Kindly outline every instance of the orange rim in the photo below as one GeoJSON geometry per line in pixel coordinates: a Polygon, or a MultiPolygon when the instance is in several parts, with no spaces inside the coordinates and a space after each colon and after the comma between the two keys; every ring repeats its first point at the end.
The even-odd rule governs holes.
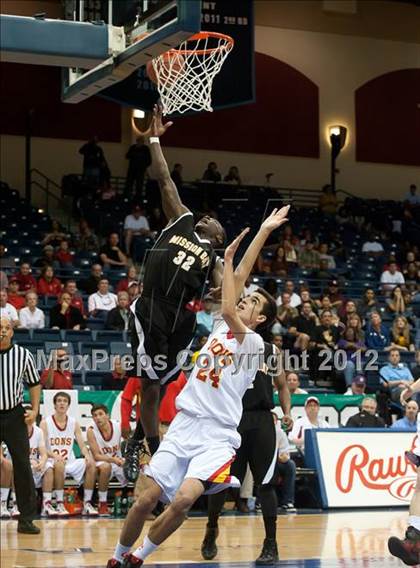
{"type": "Polygon", "coordinates": [[[233,47],[234,45],[234,39],[231,37],[225,34],[214,32],[209,32],[201,31],[194,35],[189,38],[186,42],[203,40],[208,38],[221,39],[225,40],[227,44],[210,48],[198,50],[196,49],[172,49],[165,53],[169,54],[174,54],[189,55],[194,53],[198,55],[207,55],[215,51],[224,51],[233,47]]]}

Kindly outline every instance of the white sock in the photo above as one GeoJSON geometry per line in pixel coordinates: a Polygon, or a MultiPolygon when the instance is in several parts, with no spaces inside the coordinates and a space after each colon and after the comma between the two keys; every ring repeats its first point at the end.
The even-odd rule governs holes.
{"type": "Polygon", "coordinates": [[[51,502],[52,497],[52,493],[50,492],[43,492],[43,502],[44,506],[47,502],[51,502]]]}
{"type": "Polygon", "coordinates": [[[420,516],[410,515],[409,518],[409,523],[408,521],[409,526],[412,526],[416,529],[420,531],[420,516]]]}
{"type": "Polygon", "coordinates": [[[7,502],[9,494],[10,488],[6,488],[2,487],[0,489],[1,497],[1,501],[3,502],[7,502]]]}
{"type": "Polygon", "coordinates": [[[148,537],[147,535],[145,538],[142,546],[136,549],[133,553],[133,555],[140,559],[144,561],[147,557],[157,549],[159,545],[152,543],[148,537]]]}
{"type": "Polygon", "coordinates": [[[107,502],[107,491],[98,491],[98,494],[99,502],[104,503],[102,502],[107,502]]]}
{"type": "Polygon", "coordinates": [[[93,493],[93,489],[85,489],[84,492],[84,503],[90,502],[92,499],[93,493]]]}
{"type": "Polygon", "coordinates": [[[131,547],[129,546],[125,546],[119,543],[118,543],[115,549],[114,553],[113,558],[122,563],[124,559],[123,556],[124,555],[130,552],[131,547]]]}
{"type": "Polygon", "coordinates": [[[62,490],[55,490],[55,494],[57,502],[63,502],[64,500],[64,489],[60,489],[62,490]]]}

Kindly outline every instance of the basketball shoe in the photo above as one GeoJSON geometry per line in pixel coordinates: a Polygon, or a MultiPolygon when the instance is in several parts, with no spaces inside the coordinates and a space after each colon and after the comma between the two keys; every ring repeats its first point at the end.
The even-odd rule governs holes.
{"type": "Polygon", "coordinates": [[[394,556],[402,560],[406,565],[413,566],[420,564],[420,531],[411,526],[406,529],[405,540],[398,539],[397,537],[391,537],[388,541],[388,548],[390,553],[394,556]]]}
{"type": "Polygon", "coordinates": [[[120,562],[114,558],[110,558],[112,559],[108,560],[106,568],[121,568],[122,565],[121,562],[120,562]]]}
{"type": "Polygon", "coordinates": [[[146,454],[147,452],[145,449],[144,441],[136,440],[132,438],[127,442],[124,455],[125,461],[123,468],[124,474],[127,480],[131,482],[135,483],[138,477],[140,470],[140,458],[142,454],[146,454]]]}
{"type": "Polygon", "coordinates": [[[205,536],[201,546],[201,552],[203,559],[207,560],[211,560],[216,557],[218,550],[216,542],[219,532],[219,528],[212,528],[207,525],[205,536]]]}
{"type": "Polygon", "coordinates": [[[82,513],[83,516],[87,516],[94,517],[98,516],[98,513],[97,509],[93,506],[91,502],[85,502],[84,505],[82,513]]]}
{"type": "Polygon", "coordinates": [[[42,508],[41,515],[41,517],[56,517],[57,513],[55,509],[50,501],[46,501],[48,502],[45,502],[42,508]]]}
{"type": "Polygon", "coordinates": [[[56,505],[56,515],[61,518],[70,516],[62,501],[58,501],[56,505]]]}
{"type": "Polygon", "coordinates": [[[269,565],[274,564],[279,561],[278,550],[276,540],[269,538],[265,538],[260,556],[256,559],[255,564],[258,565],[269,565]]]}
{"type": "Polygon", "coordinates": [[[101,502],[99,503],[98,512],[99,516],[104,517],[109,517],[110,515],[110,513],[107,502],[101,502]]]}
{"type": "Polygon", "coordinates": [[[143,561],[132,554],[129,554],[124,556],[124,560],[122,566],[122,568],[138,568],[143,565],[143,561]]]}
{"type": "Polygon", "coordinates": [[[7,507],[7,503],[6,501],[2,501],[1,503],[0,512],[0,518],[6,519],[11,517],[11,515],[7,507]]]}
{"type": "Polygon", "coordinates": [[[20,516],[20,512],[16,504],[17,503],[14,503],[12,508],[11,513],[10,512],[12,518],[18,518],[20,516]]]}

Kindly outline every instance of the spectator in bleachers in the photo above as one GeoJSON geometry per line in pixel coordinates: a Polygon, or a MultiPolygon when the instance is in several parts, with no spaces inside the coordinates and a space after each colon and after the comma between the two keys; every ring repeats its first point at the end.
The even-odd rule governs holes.
{"type": "Polygon", "coordinates": [[[333,307],[332,303],[329,296],[327,295],[322,295],[320,299],[321,300],[317,300],[318,306],[319,306],[318,311],[329,310],[333,315],[337,315],[337,309],[333,307]]]}
{"type": "Polygon", "coordinates": [[[104,319],[108,316],[108,312],[117,306],[117,296],[109,291],[109,282],[107,278],[101,278],[98,284],[98,288],[96,293],[90,295],[88,299],[88,308],[89,316],[104,319]]]}
{"type": "Polygon", "coordinates": [[[341,315],[341,320],[346,326],[351,316],[355,315],[359,315],[357,313],[357,308],[356,303],[352,300],[348,299],[350,300],[347,300],[342,308],[339,312],[341,315]]]}
{"type": "Polygon", "coordinates": [[[295,421],[292,429],[288,436],[289,440],[299,448],[303,450],[304,446],[304,434],[307,429],[328,428],[331,426],[323,419],[319,417],[320,404],[318,398],[314,396],[309,396],[305,402],[305,415],[295,421]]]}
{"type": "Polygon", "coordinates": [[[25,300],[22,296],[18,294],[19,286],[18,280],[14,275],[9,279],[8,294],[8,302],[15,307],[17,311],[21,310],[25,305],[25,300]]]}
{"type": "Polygon", "coordinates": [[[62,268],[71,268],[73,265],[73,254],[70,252],[69,241],[65,239],[61,241],[55,256],[59,263],[62,268]]]}
{"type": "Polygon", "coordinates": [[[214,162],[210,162],[207,167],[207,168],[204,172],[202,178],[203,181],[218,182],[222,180],[220,172],[218,171],[217,164],[214,162]]]}
{"type": "Polygon", "coordinates": [[[328,245],[327,243],[323,243],[319,245],[319,251],[318,249],[319,257],[320,261],[324,260],[327,261],[327,268],[330,270],[335,270],[336,268],[336,263],[334,257],[330,254],[329,253],[328,245]]]}
{"type": "Polygon", "coordinates": [[[314,242],[307,240],[304,245],[304,247],[301,251],[298,258],[298,264],[301,269],[310,270],[314,270],[318,268],[320,261],[318,252],[314,249],[314,242]]]}
{"type": "Polygon", "coordinates": [[[334,216],[337,210],[338,204],[336,193],[330,184],[328,184],[323,186],[322,193],[319,198],[319,208],[321,212],[328,216],[334,216]]]}
{"type": "Polygon", "coordinates": [[[325,281],[331,278],[331,271],[328,267],[328,260],[326,259],[320,259],[319,263],[319,267],[313,272],[312,273],[312,278],[319,280],[325,281]]]}
{"type": "Polygon", "coordinates": [[[141,206],[137,204],[134,206],[131,214],[127,215],[124,221],[125,249],[128,256],[132,256],[137,261],[141,261],[145,255],[146,245],[145,238],[151,235],[149,222],[141,206]]]}
{"type": "Polygon", "coordinates": [[[381,383],[384,389],[389,395],[393,402],[399,403],[401,392],[407,387],[411,385],[414,381],[411,371],[405,364],[401,362],[400,351],[393,347],[389,352],[388,363],[382,367],[379,372],[381,383]]]}
{"type": "Polygon", "coordinates": [[[314,334],[312,338],[315,344],[316,352],[316,380],[329,378],[336,382],[337,378],[335,370],[331,364],[331,370],[319,370],[320,365],[325,359],[325,352],[329,352],[328,355],[332,355],[330,361],[333,361],[333,354],[337,349],[340,336],[340,331],[332,322],[333,313],[329,310],[322,310],[320,317],[320,325],[316,327],[314,334]],[[320,355],[322,351],[324,355],[320,355]]]}
{"type": "Polygon", "coordinates": [[[308,241],[313,243],[315,247],[319,245],[318,239],[309,228],[306,228],[302,230],[300,242],[301,248],[305,245],[308,241]]]}
{"type": "Polygon", "coordinates": [[[278,305],[277,316],[277,320],[281,325],[284,330],[286,330],[290,327],[293,320],[298,317],[299,312],[298,312],[297,308],[291,306],[291,295],[287,292],[283,292],[280,297],[282,302],[278,305]]]}
{"type": "Polygon", "coordinates": [[[50,362],[47,368],[42,371],[40,380],[44,389],[61,390],[68,390],[73,389],[72,375],[71,371],[65,369],[68,363],[68,354],[65,348],[59,348],[59,349],[51,351],[50,356],[50,362]]]}
{"type": "MultiPolygon", "coordinates": [[[[301,301],[301,306],[300,304],[299,309],[300,311],[304,302],[309,302],[311,305],[312,310],[316,315],[318,312],[318,306],[315,300],[311,297],[311,293],[307,287],[301,287],[300,295],[301,301]]],[[[303,286],[307,286],[306,284],[303,286]]]]}
{"type": "Polygon", "coordinates": [[[416,291],[418,284],[420,280],[420,270],[413,261],[407,265],[407,269],[404,271],[405,283],[407,289],[412,292],[416,291]]]}
{"type": "Polygon", "coordinates": [[[212,312],[213,306],[213,298],[209,295],[205,295],[203,303],[203,309],[197,312],[196,317],[196,335],[202,335],[207,336],[211,334],[213,329],[214,317],[212,312]]]}
{"type": "Polygon", "coordinates": [[[406,307],[403,292],[400,286],[396,286],[390,293],[390,297],[386,299],[387,309],[390,313],[398,315],[401,314],[401,315],[406,313],[406,307]]]}
{"type": "Polygon", "coordinates": [[[274,345],[281,351],[283,346],[283,339],[282,335],[278,334],[272,334],[271,337],[271,343],[274,345]]]}
{"type": "Polygon", "coordinates": [[[6,290],[2,289],[0,292],[0,318],[7,318],[11,322],[13,327],[19,327],[20,324],[17,311],[16,311],[15,307],[8,303],[8,295],[6,290]]]}
{"type": "Polygon", "coordinates": [[[16,262],[14,258],[11,255],[7,254],[7,249],[4,243],[0,243],[0,268],[13,268],[16,266],[16,262]]]}
{"type": "Polygon", "coordinates": [[[98,238],[90,227],[88,223],[84,218],[79,221],[79,231],[76,237],[76,247],[78,251],[83,252],[97,252],[99,248],[99,243],[98,238]]]}
{"type": "Polygon", "coordinates": [[[67,280],[62,291],[68,293],[71,297],[71,306],[77,308],[81,313],[84,318],[85,316],[85,308],[82,296],[80,294],[77,288],[77,284],[75,280],[71,279],[72,280],[67,280]]]}
{"type": "MultiPolygon", "coordinates": [[[[363,333],[358,324],[361,321],[357,322],[358,316],[353,316],[351,321],[356,323],[356,327],[348,325],[345,330],[343,335],[338,342],[338,348],[344,350],[346,357],[346,363],[344,371],[344,375],[347,391],[351,390],[351,386],[356,373],[359,369],[357,369],[358,356],[358,352],[363,353],[366,349],[363,338],[363,333]]],[[[359,356],[359,361],[361,360],[361,356],[359,356]]]]}
{"type": "Polygon", "coordinates": [[[127,291],[122,291],[117,293],[117,306],[108,312],[105,327],[106,329],[115,330],[127,330],[129,326],[129,296],[127,291]]]}
{"type": "Polygon", "coordinates": [[[276,478],[281,478],[281,485],[277,489],[279,506],[282,512],[288,513],[297,512],[294,505],[295,497],[296,465],[294,461],[290,459],[290,448],[288,439],[286,434],[283,430],[276,414],[272,413],[275,424],[276,436],[278,455],[274,476],[276,478]]]}
{"type": "Polygon", "coordinates": [[[107,517],[111,516],[108,507],[108,490],[111,479],[115,478],[122,487],[126,487],[127,483],[122,466],[125,460],[122,456],[121,445],[122,438],[121,431],[121,426],[118,421],[110,419],[108,407],[102,404],[94,404],[91,409],[91,412],[94,424],[87,429],[87,440],[90,452],[91,452],[96,465],[98,481],[98,510],[99,516],[107,517]]]}
{"type": "Polygon", "coordinates": [[[79,309],[71,305],[71,295],[67,292],[63,292],[60,297],[56,305],[53,306],[50,311],[50,327],[53,329],[78,330],[84,329],[86,326],[85,321],[79,309]]]}
{"type": "Polygon", "coordinates": [[[26,307],[22,308],[19,313],[20,327],[27,329],[43,329],[45,326],[45,315],[43,311],[37,307],[38,301],[38,295],[34,292],[28,292],[26,295],[26,307]]]}
{"type": "Polygon", "coordinates": [[[160,234],[167,224],[167,221],[160,207],[154,207],[151,212],[150,219],[150,228],[152,232],[153,237],[153,233],[160,234]]]}
{"type": "Polygon", "coordinates": [[[128,263],[127,258],[120,248],[119,245],[119,237],[117,233],[111,233],[108,238],[107,243],[101,247],[100,252],[100,260],[102,264],[105,268],[120,268],[127,266],[128,263]]]}
{"type": "Polygon", "coordinates": [[[308,394],[308,391],[304,390],[305,389],[300,388],[300,380],[298,374],[294,372],[289,372],[286,376],[286,380],[288,389],[291,395],[296,394],[308,394]]]}
{"type": "Polygon", "coordinates": [[[85,183],[94,187],[98,186],[100,182],[101,172],[102,166],[105,161],[104,153],[101,147],[97,144],[98,140],[97,136],[94,136],[78,150],[83,157],[83,176],[85,183]]]}
{"type": "Polygon", "coordinates": [[[59,223],[57,220],[52,220],[51,232],[47,233],[41,243],[42,246],[50,245],[54,247],[58,246],[62,240],[67,238],[67,235],[63,232],[59,223]]]}
{"type": "Polygon", "coordinates": [[[371,312],[370,316],[370,320],[366,327],[365,338],[366,347],[369,349],[373,349],[377,351],[389,350],[391,341],[389,331],[387,327],[382,323],[382,318],[378,312],[371,312]]]}
{"type": "Polygon", "coordinates": [[[328,296],[334,309],[339,310],[345,301],[345,299],[339,288],[339,283],[337,279],[332,279],[328,284],[327,290],[324,295],[328,296]]]}
{"type": "Polygon", "coordinates": [[[132,281],[129,285],[127,292],[129,297],[129,301],[130,305],[137,297],[141,295],[143,289],[143,285],[142,282],[132,281]]]}
{"type": "Polygon", "coordinates": [[[43,249],[43,255],[37,259],[34,263],[34,267],[43,267],[49,265],[56,269],[60,267],[60,263],[55,257],[55,248],[51,245],[46,245],[43,249]]]}
{"type": "Polygon", "coordinates": [[[133,191],[133,185],[135,188],[134,192],[136,196],[140,195],[143,187],[145,174],[147,169],[151,164],[151,157],[149,148],[144,143],[144,137],[137,137],[136,142],[130,146],[126,155],[126,159],[128,160],[128,166],[125,191],[128,197],[132,195],[133,191]]]}
{"type": "Polygon", "coordinates": [[[320,324],[317,317],[313,310],[310,302],[303,302],[301,306],[300,314],[291,320],[291,324],[288,330],[289,335],[295,339],[294,344],[294,348],[302,351],[308,349],[309,343],[315,332],[316,326],[320,324]]]}
{"type": "Polygon", "coordinates": [[[171,172],[171,177],[176,186],[178,190],[182,187],[183,183],[183,175],[182,177],[183,168],[182,164],[178,163],[176,163],[173,168],[171,172]]]}
{"type": "Polygon", "coordinates": [[[347,390],[344,394],[344,395],[351,396],[355,396],[364,395],[366,390],[367,382],[366,378],[362,375],[359,374],[354,377],[352,381],[350,389],[347,390]]]}
{"type": "Polygon", "coordinates": [[[284,248],[280,245],[276,250],[273,258],[270,264],[269,268],[269,272],[277,276],[282,277],[286,276],[288,271],[288,266],[286,260],[284,248]]]}
{"type": "Polygon", "coordinates": [[[224,178],[224,182],[240,185],[242,184],[241,177],[240,178],[239,170],[237,166],[231,166],[227,174],[224,178]]]}
{"type": "Polygon", "coordinates": [[[362,402],[361,408],[360,412],[350,417],[346,424],[346,428],[385,428],[386,426],[384,421],[377,413],[377,402],[374,398],[370,397],[365,397],[362,402]]]}
{"type": "Polygon", "coordinates": [[[402,351],[410,351],[414,352],[415,350],[413,339],[410,332],[410,327],[407,319],[403,316],[397,316],[394,320],[391,330],[391,341],[392,347],[398,349],[402,351]]]}
{"type": "Polygon", "coordinates": [[[420,205],[420,196],[417,195],[417,188],[415,184],[411,184],[407,193],[404,198],[404,201],[408,203],[408,204],[412,206],[416,206],[420,205]]]}
{"type": "Polygon", "coordinates": [[[417,253],[412,250],[408,250],[406,254],[405,262],[403,264],[402,268],[403,274],[406,274],[408,268],[412,263],[418,269],[420,269],[420,262],[416,258],[416,254],[417,253]]]}
{"type": "Polygon", "coordinates": [[[120,280],[117,285],[116,290],[117,293],[123,291],[127,291],[129,286],[132,282],[136,282],[137,283],[139,279],[139,276],[137,272],[136,267],[132,265],[128,268],[127,273],[127,277],[120,280]]]}
{"type": "Polygon", "coordinates": [[[405,285],[405,280],[403,274],[398,270],[396,262],[393,261],[389,263],[388,268],[383,271],[380,278],[381,286],[382,291],[386,294],[389,295],[394,288],[398,285],[405,285]]]}
{"type": "Polygon", "coordinates": [[[27,292],[31,291],[32,292],[37,292],[37,283],[35,279],[32,275],[31,266],[28,262],[22,262],[19,269],[19,272],[15,275],[19,282],[19,295],[25,296],[27,292]]]}
{"type": "Polygon", "coordinates": [[[7,289],[8,287],[8,279],[7,274],[3,271],[0,270],[0,289],[4,289],[3,288],[7,289]]]}
{"type": "Polygon", "coordinates": [[[115,390],[120,391],[124,389],[129,377],[129,373],[124,369],[122,365],[120,356],[116,356],[114,359],[114,367],[112,371],[104,376],[102,384],[102,390],[115,390]]]}
{"type": "Polygon", "coordinates": [[[417,416],[419,411],[419,407],[416,401],[410,400],[405,407],[405,416],[397,420],[392,424],[391,429],[400,429],[415,433],[417,430],[417,416]]]}
{"type": "Polygon", "coordinates": [[[414,380],[416,380],[420,378],[420,349],[416,349],[415,359],[415,363],[412,364],[412,368],[411,369],[414,380]]]}
{"type": "Polygon", "coordinates": [[[371,235],[368,239],[362,246],[362,252],[370,256],[376,257],[382,255],[384,252],[384,248],[382,244],[378,235],[371,235]]]}
{"type": "Polygon", "coordinates": [[[38,280],[37,291],[40,296],[59,296],[61,292],[62,288],[62,284],[60,280],[54,275],[54,271],[53,266],[47,265],[42,268],[40,277],[38,280]]]}
{"type": "MultiPolygon", "coordinates": [[[[284,286],[284,292],[288,294],[290,298],[289,305],[294,308],[299,307],[302,302],[301,298],[300,297],[295,291],[295,286],[293,281],[291,280],[286,280],[284,286]]],[[[278,306],[282,305],[282,296],[280,295],[277,299],[276,301],[278,306]]]]}
{"type": "Polygon", "coordinates": [[[80,281],[78,286],[80,290],[84,292],[89,295],[93,294],[97,291],[99,283],[103,275],[102,267],[99,263],[94,263],[91,268],[91,272],[89,277],[80,281]]]}
{"type": "Polygon", "coordinates": [[[285,259],[288,264],[288,268],[293,268],[298,266],[298,259],[297,252],[292,243],[291,239],[285,238],[283,240],[283,246],[285,253],[285,259]]]}
{"type": "Polygon", "coordinates": [[[369,317],[372,311],[377,311],[379,307],[379,303],[376,297],[375,291],[371,288],[367,288],[364,292],[362,297],[357,303],[357,311],[361,317],[366,318],[364,317],[369,317]]]}

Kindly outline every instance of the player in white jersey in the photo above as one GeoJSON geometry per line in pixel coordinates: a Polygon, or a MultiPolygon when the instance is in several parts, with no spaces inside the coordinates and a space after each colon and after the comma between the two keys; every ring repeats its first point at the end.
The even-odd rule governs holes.
{"type": "Polygon", "coordinates": [[[42,516],[67,516],[67,511],[64,506],[64,483],[66,477],[71,477],[80,485],[83,480],[84,488],[84,502],[83,515],[90,516],[97,516],[98,512],[93,506],[91,502],[95,485],[96,473],[96,465],[89,451],[84,442],[80,426],[76,420],[67,414],[71,399],[67,392],[57,392],[53,399],[55,413],[41,421],[41,426],[45,440],[50,463],[53,468],[54,475],[44,485],[42,516]],[[73,446],[75,439],[84,458],[76,458],[73,451],[73,446]],[[55,510],[52,506],[51,501],[53,487],[54,487],[57,502],[55,510]]]}
{"type": "Polygon", "coordinates": [[[107,502],[107,497],[109,482],[115,476],[122,486],[126,486],[127,482],[122,467],[124,463],[121,451],[121,427],[118,421],[110,419],[108,408],[104,405],[100,404],[92,405],[91,414],[95,423],[87,429],[87,439],[90,450],[96,463],[98,475],[99,516],[109,516],[109,512],[107,502]]]}
{"type": "Polygon", "coordinates": [[[9,495],[12,482],[13,472],[13,468],[10,460],[5,456],[5,450],[1,444],[0,447],[0,487],[1,497],[0,518],[6,519],[12,517],[7,507],[9,495]]]}
{"type": "Polygon", "coordinates": [[[145,469],[146,477],[144,486],[128,515],[112,559],[108,563],[108,568],[119,568],[124,561],[124,568],[133,568],[141,565],[145,559],[182,524],[190,508],[202,494],[216,493],[230,486],[239,486],[239,481],[230,475],[230,467],[241,439],[237,429],[242,413],[242,399],[247,389],[251,386],[264,354],[264,342],[255,330],[274,321],[277,311],[275,300],[264,290],[260,289],[239,301],[242,290],[261,249],[270,233],[285,222],[289,207],[284,207],[278,213],[276,209],[264,222],[245,254],[234,274],[233,259],[238,246],[248,230],[243,231],[225,251],[225,262],[222,289],[222,319],[215,327],[201,351],[187,384],[175,402],[179,411],[158,449],[145,469]],[[131,548],[141,533],[145,521],[159,500],[171,502],[164,512],[154,521],[141,547],[130,554],[131,548]]]}
{"type": "MultiPolygon", "coordinates": [[[[391,554],[401,559],[405,564],[414,566],[420,563],[420,412],[417,417],[417,433],[414,450],[405,452],[406,458],[417,470],[417,480],[415,490],[410,504],[408,526],[404,540],[392,536],[388,541],[388,547],[391,554]]],[[[401,402],[404,406],[414,393],[420,392],[420,379],[401,392],[401,402]]]]}

